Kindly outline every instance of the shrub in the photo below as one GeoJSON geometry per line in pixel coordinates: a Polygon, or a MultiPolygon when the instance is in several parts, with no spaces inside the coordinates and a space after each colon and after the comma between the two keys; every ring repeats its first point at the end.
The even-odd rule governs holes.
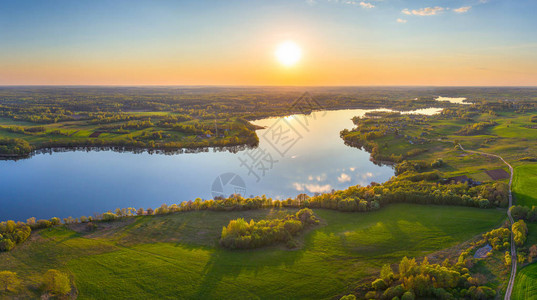
{"type": "Polygon", "coordinates": [[[402,285],[396,285],[398,286],[388,288],[383,294],[381,298],[384,299],[392,299],[395,297],[401,297],[405,292],[405,290],[402,285]]]}
{"type": "Polygon", "coordinates": [[[412,292],[408,291],[406,292],[402,295],[401,300],[414,300],[415,298],[414,294],[412,292]]]}
{"type": "Polygon", "coordinates": [[[388,286],[384,280],[379,278],[372,282],[372,288],[376,290],[385,290],[387,287],[388,286]]]}
{"type": "Polygon", "coordinates": [[[103,213],[102,217],[102,221],[112,221],[116,219],[117,219],[117,215],[111,212],[105,212],[107,213],[103,213]]]}
{"type": "Polygon", "coordinates": [[[57,270],[51,269],[45,273],[43,280],[44,290],[54,295],[59,295],[57,296],[65,295],[70,292],[71,288],[69,277],[65,274],[57,270]]]}

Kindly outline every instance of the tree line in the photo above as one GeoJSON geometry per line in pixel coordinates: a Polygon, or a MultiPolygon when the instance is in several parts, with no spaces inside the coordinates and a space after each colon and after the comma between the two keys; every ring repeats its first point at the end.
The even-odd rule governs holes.
{"type": "MultiPolygon", "coordinates": [[[[73,279],[65,273],[55,269],[49,269],[42,277],[39,283],[38,288],[42,294],[42,299],[48,299],[51,297],[57,297],[61,298],[71,293],[75,287],[73,279]]],[[[23,282],[23,281],[15,272],[7,271],[0,271],[0,295],[4,294],[9,297],[9,293],[16,293],[23,282]]]]}

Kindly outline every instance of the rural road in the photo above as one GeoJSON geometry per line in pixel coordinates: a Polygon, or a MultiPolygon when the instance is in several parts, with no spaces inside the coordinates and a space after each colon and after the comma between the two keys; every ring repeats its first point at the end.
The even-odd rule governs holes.
{"type": "MultiPolygon", "coordinates": [[[[511,234],[511,258],[512,262],[511,271],[509,282],[506,291],[504,299],[506,300],[510,300],[516,274],[517,270],[517,263],[516,248],[513,234],[511,234]]],[[[470,150],[466,150],[459,144],[460,150],[470,153],[478,154],[486,156],[490,156],[498,158],[504,162],[508,166],[510,171],[509,189],[509,209],[513,205],[513,200],[511,188],[513,179],[514,171],[511,165],[504,160],[504,158],[498,155],[482,152],[470,150]]],[[[510,209],[507,210],[507,214],[512,227],[514,221],[512,217],[510,209]]]]}

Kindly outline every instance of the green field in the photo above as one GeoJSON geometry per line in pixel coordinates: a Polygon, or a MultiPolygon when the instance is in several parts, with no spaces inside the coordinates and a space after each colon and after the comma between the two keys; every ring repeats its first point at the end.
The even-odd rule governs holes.
{"type": "MultiPolygon", "coordinates": [[[[246,251],[229,251],[216,246],[222,227],[232,219],[239,217],[258,219],[282,216],[288,210],[262,210],[243,212],[219,212],[205,211],[136,218],[109,223],[99,223],[100,229],[93,233],[86,233],[82,224],[45,230],[33,235],[29,241],[10,252],[0,254],[0,269],[14,270],[26,280],[26,286],[39,282],[41,274],[50,268],[63,269],[74,276],[80,295],[80,299],[127,298],[135,294],[137,298],[248,299],[330,298],[351,291],[357,283],[373,276],[384,263],[397,263],[404,256],[418,257],[456,245],[494,227],[504,220],[505,212],[501,210],[487,210],[461,207],[396,204],[372,213],[345,213],[328,210],[314,210],[323,224],[300,237],[300,250],[287,250],[282,246],[246,251]]],[[[32,297],[32,290],[22,293],[32,297]]]]}
{"type": "Polygon", "coordinates": [[[527,164],[515,168],[515,174],[513,186],[513,191],[515,198],[515,203],[519,205],[525,205],[530,207],[536,205],[537,205],[537,164],[527,164]]]}
{"type": "Polygon", "coordinates": [[[518,270],[514,286],[512,295],[511,299],[537,299],[537,264],[532,264],[518,270]]]}

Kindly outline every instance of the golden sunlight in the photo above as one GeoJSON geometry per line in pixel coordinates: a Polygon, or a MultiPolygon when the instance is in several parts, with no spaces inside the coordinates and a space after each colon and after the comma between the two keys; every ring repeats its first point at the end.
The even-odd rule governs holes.
{"type": "Polygon", "coordinates": [[[275,55],[278,61],[284,66],[289,67],[295,65],[300,59],[302,55],[301,49],[295,42],[291,41],[287,41],[280,44],[275,51],[275,55]]]}

